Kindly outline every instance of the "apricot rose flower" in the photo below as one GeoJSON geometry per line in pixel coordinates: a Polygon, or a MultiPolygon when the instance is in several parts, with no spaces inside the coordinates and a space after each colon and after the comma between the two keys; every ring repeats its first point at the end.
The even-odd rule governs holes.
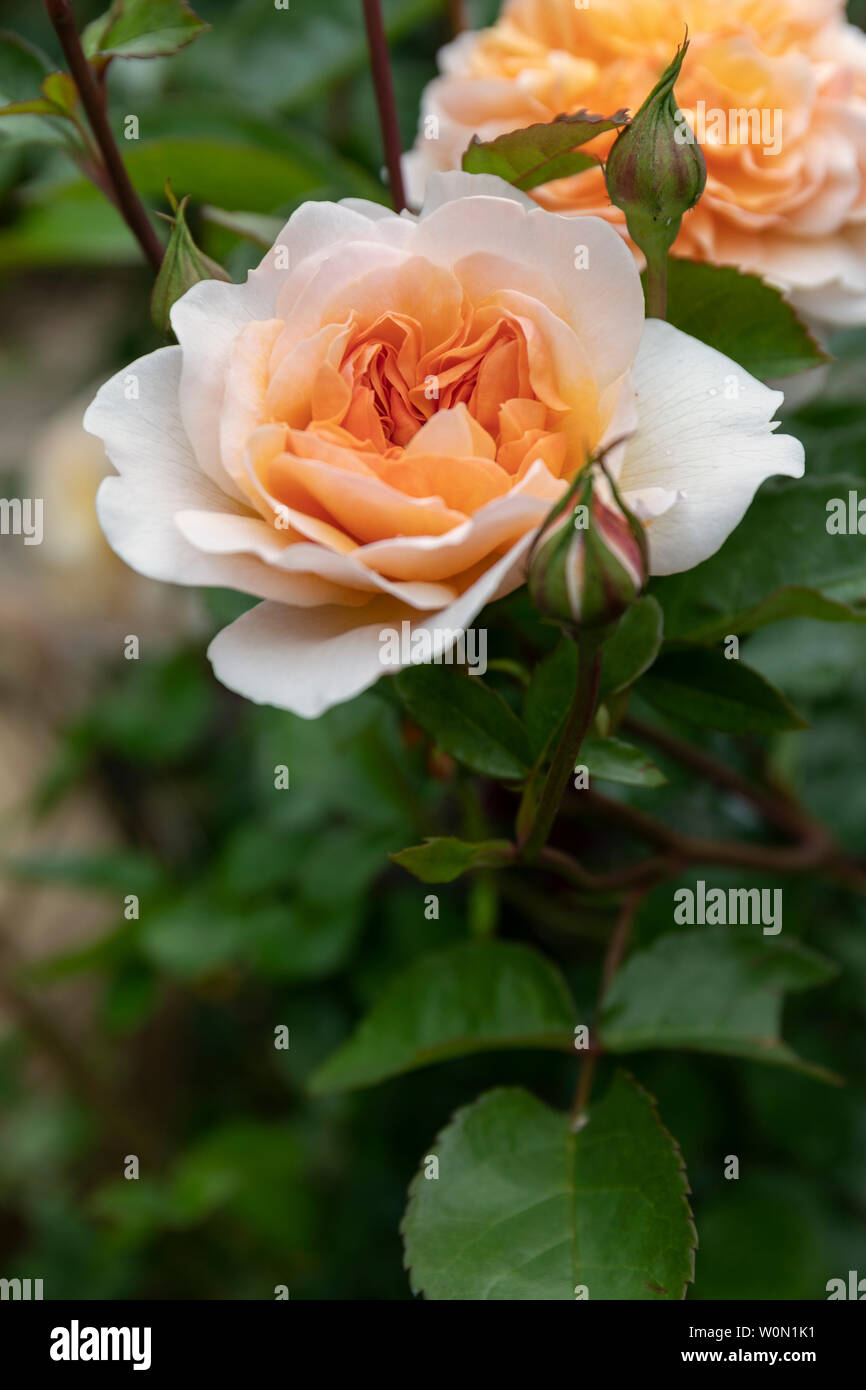
{"type": "MultiPolygon", "coordinates": [[[[441,74],[425,92],[418,141],[405,163],[411,200],[420,201],[430,170],[457,168],[474,133],[483,139],[583,108],[609,114],[621,107],[636,111],[674,54],[688,24],[690,45],[676,89],[677,103],[702,146],[707,164],[707,186],[698,206],[685,216],[673,254],[736,266],[761,275],[782,289],[811,320],[829,325],[866,323],[866,36],[845,21],[843,0],[596,0],[582,6],[571,0],[508,0],[493,28],[461,35],[440,53],[441,74]]],[[[532,196],[551,211],[606,217],[625,234],[623,215],[608,199],[600,167],[538,188],[532,196]]],[[[614,137],[607,134],[584,148],[604,159],[614,137]]]]}
{"type": "Polygon", "coordinates": [[[592,451],[618,440],[607,459],[625,500],[646,524],[652,571],[659,575],[691,567],[715,551],[742,516],[757,486],[770,475],[802,473],[802,447],[777,433],[771,418],[782,398],[720,354],[661,321],[644,321],[642,290],[632,255],[605,221],[554,216],[498,180],[454,173],[433,177],[419,218],[356,201],[306,204],[293,215],[270,252],[242,286],[205,280],[186,293],[171,312],[178,343],[138,360],[103,387],[84,418],[119,472],[103,482],[97,503],[102,526],[116,553],[144,575],[181,584],[226,586],[264,599],[216,637],[209,652],[218,679],[245,696],[311,717],[369,686],[382,674],[380,632],[409,623],[434,634],[465,629],[486,604],[521,585],[534,532],[592,451]]]}

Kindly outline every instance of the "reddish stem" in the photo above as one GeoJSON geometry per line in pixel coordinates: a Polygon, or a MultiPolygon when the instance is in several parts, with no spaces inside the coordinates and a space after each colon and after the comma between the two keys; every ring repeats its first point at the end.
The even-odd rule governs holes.
{"type": "Polygon", "coordinates": [[[456,36],[465,30],[469,27],[466,11],[465,0],[448,0],[449,17],[452,33],[456,36]]]}
{"type": "MultiPolygon", "coordinates": [[[[626,897],[621,906],[619,917],[609,940],[602,967],[601,977],[592,1024],[592,1036],[596,1035],[600,1024],[604,1000],[627,949],[637,911],[646,892],[646,888],[642,890],[636,889],[626,897]]],[[[573,1131],[580,1129],[586,1121],[586,1114],[593,1083],[597,1057],[602,1049],[596,1044],[591,1047],[581,1064],[575,1096],[570,1113],[570,1123],[573,1131]]]]}
{"type": "Polygon", "coordinates": [[[399,213],[407,207],[402,174],[402,148],[388,47],[380,0],[362,0],[376,97],[392,200],[395,211],[399,213]]]}
{"type": "Polygon", "coordinates": [[[158,272],[163,260],[163,248],[127,173],[108,121],[103,94],[82,48],[73,13],[68,0],[44,0],[46,10],[56,33],[100,151],[116,205],[154,271],[158,272]]]}

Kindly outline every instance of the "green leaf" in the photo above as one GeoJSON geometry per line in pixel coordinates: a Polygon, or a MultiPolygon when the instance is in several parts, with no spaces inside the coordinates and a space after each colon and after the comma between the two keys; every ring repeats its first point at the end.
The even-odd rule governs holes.
{"type": "Polygon", "coordinates": [[[251,912],[225,907],[210,899],[200,889],[194,889],[155,911],[145,913],[140,924],[140,946],[144,958],[167,976],[183,980],[205,976],[237,964],[252,933],[260,933],[262,911],[270,911],[275,918],[274,929],[285,926],[285,912],[276,906],[251,912]]]}
{"type": "MultiPolygon", "coordinates": [[[[525,695],[523,714],[534,756],[539,758],[551,744],[559,732],[571,705],[577,681],[578,663],[578,647],[569,637],[565,639],[536,667],[525,695]]],[[[661,608],[654,598],[644,595],[627,610],[610,639],[604,644],[599,696],[600,703],[631,685],[654,661],[661,646],[663,619],[661,608]]]]}
{"type": "Polygon", "coordinates": [[[842,472],[856,476],[861,490],[866,479],[866,401],[851,394],[863,372],[863,359],[866,355],[866,343],[861,354],[851,364],[840,359],[829,371],[820,397],[807,400],[790,413],[785,412],[783,428],[797,436],[804,445],[810,477],[820,474],[831,475],[842,472]],[[841,389],[845,389],[846,395],[838,394],[841,389]]]}
{"type": "MultiPolygon", "coordinates": [[[[299,980],[323,978],[343,963],[361,928],[372,882],[387,865],[384,831],[367,823],[330,825],[327,836],[313,831],[305,835],[262,825],[260,816],[235,832],[212,867],[212,874],[192,880],[183,893],[141,915],[140,934],[142,954],[164,972],[182,978],[193,978],[228,969],[246,969],[258,978],[299,980]],[[284,850],[288,842],[294,850],[289,857],[284,850]]],[[[311,816],[311,802],[302,799],[301,819],[311,816]]],[[[298,766],[299,785],[295,793],[304,799],[302,766],[298,766]]],[[[290,755],[294,785],[295,759],[290,755]]],[[[345,778],[347,762],[339,760],[345,778]]],[[[288,753],[284,737],[281,752],[288,753]]]]}
{"type": "Polygon", "coordinates": [[[111,1033],[129,1035],[138,1030],[155,1011],[161,1002],[160,981],[156,973],[136,960],[126,962],[112,975],[108,978],[100,1009],[99,1025],[111,1033]]]}
{"type": "Polygon", "coordinates": [[[586,765],[591,780],[601,780],[627,785],[651,788],[663,785],[668,780],[643,750],[615,737],[600,738],[589,737],[584,740],[578,755],[578,765],[586,765]]]}
{"type": "Polygon", "coordinates": [[[388,1078],[437,1062],[489,1050],[522,1048],[572,1051],[574,1044],[575,1009],[564,980],[558,969],[529,947],[497,942],[465,943],[418,958],[391,982],[351,1038],[315,1072],[308,1085],[314,1095],[374,1085],[388,1078]]]}
{"type": "MultiPolygon", "coordinates": [[[[197,63],[196,72],[216,67],[218,74],[265,108],[327,111],[327,91],[346,88],[353,73],[361,74],[370,88],[369,57],[362,7],[358,0],[328,0],[320,5],[293,0],[289,9],[274,15],[273,0],[266,4],[252,3],[234,6],[220,20],[200,57],[195,46],[182,55],[178,62],[197,63]]],[[[442,0],[384,0],[382,5],[387,37],[392,48],[426,21],[441,22],[442,0]]],[[[432,46],[425,41],[411,124],[404,131],[410,144],[421,86],[431,74],[432,46]]],[[[401,68],[404,54],[395,55],[395,83],[399,100],[401,68]]]]}
{"type": "Polygon", "coordinates": [[[577,147],[599,135],[627,123],[627,112],[619,111],[609,118],[591,114],[585,110],[572,115],[560,115],[553,122],[537,124],[503,134],[493,140],[483,142],[475,135],[463,156],[462,168],[469,173],[498,175],[524,192],[554,179],[575,175],[599,164],[598,157],[574,152],[577,147]]]}
{"type": "MultiPolygon", "coordinates": [[[[366,180],[359,182],[352,166],[333,155],[300,130],[280,131],[280,149],[269,148],[245,138],[170,135],[124,147],[124,163],[137,190],[143,195],[162,197],[166,181],[188,193],[194,201],[215,204],[227,210],[237,209],[249,213],[271,213],[293,198],[311,194],[310,190],[344,175],[347,187],[359,196],[367,196],[370,190],[366,180]]],[[[61,197],[94,200],[100,196],[87,181],[77,180],[59,186],[56,192],[61,197]]]]}
{"type": "Polygon", "coordinates": [[[150,305],[152,322],[163,332],[168,333],[171,327],[170,312],[173,304],[195,284],[203,280],[213,279],[229,281],[230,277],[220,265],[202,253],[197,246],[187,225],[185,212],[189,200],[186,196],[178,205],[175,201],[171,236],[152,291],[150,305]]]}
{"type": "Polygon", "coordinates": [[[742,521],[718,552],[693,570],[654,581],[653,592],[663,608],[667,639],[713,640],[734,633],[744,633],[785,618],[809,617],[826,621],[866,621],[866,549],[860,536],[829,535],[826,528],[828,502],[859,486],[856,477],[831,475],[768,484],[762,489],[742,521]]]}
{"type": "Polygon", "coordinates": [[[6,104],[0,107],[0,117],[24,115],[46,115],[57,116],[61,115],[53,101],[46,97],[25,99],[6,104]]]}
{"type": "Polygon", "coordinates": [[[198,210],[202,219],[253,243],[264,250],[270,249],[283,227],[286,219],[257,213],[229,212],[206,204],[198,210]]]}
{"type": "Polygon", "coordinates": [[[735,269],[670,257],[668,263],[668,320],[678,328],[730,357],[756,377],[764,379],[792,374],[821,364],[828,359],[781,293],[758,277],[735,269]]]}
{"type": "MultiPolygon", "coordinates": [[[[322,189],[340,186],[340,196],[370,197],[376,190],[366,173],[333,153],[310,134],[275,123],[268,137],[278,148],[265,144],[267,128],[262,123],[245,122],[241,134],[215,137],[207,135],[168,136],[123,147],[124,163],[141,197],[162,201],[166,178],[197,202],[218,203],[222,209],[243,209],[244,214],[268,214],[288,204],[321,197],[322,189]]],[[[39,183],[40,203],[26,207],[9,227],[0,227],[0,271],[38,266],[138,263],[141,251],[119,214],[86,179],[64,177],[39,183]]],[[[0,143],[6,125],[16,130],[21,122],[39,123],[56,143],[63,123],[46,117],[15,116],[0,122],[0,143]]],[[[43,138],[34,131],[28,138],[43,138]]]]}
{"type": "Polygon", "coordinates": [[[249,1119],[235,1116],[200,1136],[180,1155],[170,1176],[171,1197],[177,1223],[187,1225],[207,1217],[213,1209],[225,1207],[232,1216],[232,1226],[256,1245],[263,1245],[271,1258],[285,1259],[288,1252],[307,1247],[316,1199],[310,1191],[310,1174],[305,1164],[305,1150],[300,1131],[284,1121],[249,1119]]]}
{"type": "Polygon", "coordinates": [[[186,1231],[224,1210],[234,1229],[243,1230],[253,1247],[261,1246],[285,1260],[287,1251],[305,1247],[310,1237],[311,1200],[304,1160],[305,1148],[297,1131],[284,1123],[234,1118],[197,1136],[168,1170],[155,1177],[142,1176],[138,1182],[115,1180],[98,1187],[89,1198],[87,1212],[112,1225],[113,1250],[150,1244],[156,1231],[186,1231]]]}
{"type": "Polygon", "coordinates": [[[82,35],[82,43],[86,56],[91,59],[112,57],[144,59],[172,55],[210,28],[191,9],[185,0],[115,0],[110,9],[86,27],[82,35]]]}
{"type": "MultiPolygon", "coordinates": [[[[339,902],[323,904],[301,897],[280,911],[263,906],[257,914],[257,919],[245,923],[249,929],[242,947],[243,958],[248,962],[252,977],[292,981],[314,980],[327,977],[344,964],[357,939],[363,920],[363,903],[347,898],[339,902]]],[[[239,919],[244,924],[244,916],[241,912],[239,919]]]]}
{"type": "Polygon", "coordinates": [[[663,613],[657,601],[651,595],[644,595],[628,608],[611,637],[604,645],[599,697],[602,701],[633,684],[652,664],[660,650],[663,633],[663,613]]]}
{"type": "Polygon", "coordinates": [[[49,73],[43,80],[41,89],[45,98],[57,109],[58,113],[68,116],[73,116],[79,103],[79,94],[75,82],[67,73],[60,71],[49,73]]]}
{"type": "Polygon", "coordinates": [[[832,964],[796,941],[747,934],[748,929],[731,925],[670,933],[658,938],[650,947],[631,956],[615,976],[605,1000],[600,1031],[603,1047],[618,1053],[657,1048],[679,1048],[730,1055],[797,1068],[825,1079],[835,1079],[822,1068],[802,1061],[781,1038],[782,992],[801,990],[824,984],[838,972],[832,964]]]}
{"type": "Polygon", "coordinates": [[[136,949],[135,930],[125,918],[121,924],[106,934],[91,941],[79,949],[53,955],[43,960],[30,964],[27,969],[27,977],[36,984],[66,979],[85,974],[108,974],[129,967],[136,949]]]}
{"type": "Polygon", "coordinates": [[[455,880],[469,869],[500,866],[508,862],[513,854],[513,848],[509,841],[497,840],[475,843],[469,843],[453,837],[428,838],[423,845],[407,848],[390,856],[393,861],[425,883],[446,883],[455,880]]]}
{"type": "Polygon", "coordinates": [[[520,1089],[494,1089],[457,1114],[429,1151],[438,1158],[438,1178],[426,1177],[427,1158],[412,1182],[402,1229],[412,1288],[430,1300],[507,1301],[571,1301],[578,1295],[593,1300],[681,1300],[694,1272],[695,1231],[687,1198],[688,1186],[679,1149],[661,1125],[654,1100],[632,1080],[619,1072],[605,1096],[592,1106],[586,1125],[574,1134],[566,1117],[520,1089]]]}
{"type": "Polygon", "coordinates": [[[59,71],[51,73],[44,78],[41,85],[42,97],[18,100],[0,107],[0,116],[7,116],[27,114],[45,114],[56,117],[74,119],[79,99],[77,87],[72,79],[68,74],[59,71]]]}
{"type": "Polygon", "coordinates": [[[77,100],[77,90],[69,75],[52,71],[52,62],[41,50],[15,34],[0,31],[0,118],[0,145],[19,143],[60,143],[64,138],[60,127],[51,118],[66,117],[77,100]]]}
{"type": "Polygon", "coordinates": [[[659,711],[676,719],[730,733],[769,733],[779,730],[803,728],[807,725],[783,694],[760,675],[738,659],[727,659],[721,651],[703,647],[691,647],[665,653],[642,680],[638,688],[641,695],[659,711]]]}
{"type": "Polygon", "coordinates": [[[62,884],[83,889],[96,889],[123,896],[130,894],[145,895],[158,893],[164,882],[164,875],[160,866],[147,855],[130,850],[120,848],[103,853],[51,853],[20,855],[5,866],[12,877],[47,884],[62,884]]]}
{"type": "Polygon", "coordinates": [[[518,718],[500,697],[477,676],[465,676],[443,665],[423,665],[407,669],[394,678],[396,689],[413,719],[433,737],[440,748],[474,771],[484,775],[510,780],[519,780],[525,776],[531,762],[531,752],[526,731],[518,718]]]}
{"type": "Polygon", "coordinates": [[[0,91],[6,100],[19,100],[26,99],[40,89],[43,80],[53,67],[51,59],[38,48],[22,37],[9,31],[0,30],[0,91]]]}
{"type": "Polygon", "coordinates": [[[84,746],[103,748],[138,763],[159,764],[188,756],[207,736],[209,722],[213,716],[215,697],[206,671],[191,653],[182,651],[154,660],[141,660],[131,669],[91,707],[77,728],[84,746]],[[171,710],[171,718],[166,718],[166,710],[171,710]]]}
{"type": "Polygon", "coordinates": [[[553,742],[563,723],[574,696],[578,672],[578,652],[576,644],[569,638],[564,638],[550,655],[544,658],[535,669],[524,697],[523,712],[524,723],[528,732],[534,757],[538,760],[553,742]]]}
{"type": "MultiPolygon", "coordinates": [[[[10,226],[0,228],[0,270],[69,265],[101,267],[132,262],[141,255],[136,241],[114,207],[105,200],[58,199],[55,203],[25,208],[10,226]]],[[[39,118],[13,117],[10,124],[39,118]]],[[[4,123],[0,120],[0,143],[3,137],[4,123]]],[[[27,141],[42,139],[35,132],[27,141]]],[[[52,124],[46,117],[41,123],[46,127],[52,124]]]]}
{"type": "Polygon", "coordinates": [[[360,905],[349,901],[324,905],[298,898],[288,903],[267,902],[251,907],[225,905],[211,890],[198,888],[141,918],[140,945],[144,958],[166,975],[181,980],[195,980],[228,970],[247,969],[257,978],[289,980],[317,979],[330,973],[342,963],[360,928],[360,905]]]}

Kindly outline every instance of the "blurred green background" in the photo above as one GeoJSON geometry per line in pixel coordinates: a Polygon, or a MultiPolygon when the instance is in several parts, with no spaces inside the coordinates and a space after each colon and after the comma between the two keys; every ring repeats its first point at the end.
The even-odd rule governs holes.
{"type": "MultiPolygon", "coordinates": [[[[555,1105],[567,1103],[573,1082],[568,1058],[509,1053],[444,1064],[343,1099],[309,1101],[303,1084],[401,967],[429,948],[460,940],[495,915],[504,937],[540,943],[564,962],[579,1002],[592,1000],[599,946],[570,928],[574,908],[559,885],[476,882],[440,889],[439,920],[424,917],[425,889],[388,863],[387,855],[433,831],[462,833],[480,812],[503,830],[514,808],[505,795],[462,777],[406,721],[386,685],[312,723],[242,702],[214,682],[204,655],[209,636],[245,606],[236,594],[175,592],[131,574],[107,550],[92,515],[102,449],[79,428],[82,409],[102,378],[162,341],[148,321],[149,276],[121,222],[54,146],[11,140],[0,131],[0,495],[45,497],[45,542],[0,539],[0,1276],[43,1278],[46,1298],[268,1298],[283,1283],[294,1298],[391,1300],[409,1297],[398,1231],[410,1175],[451,1112],[491,1084],[521,1082],[555,1105]],[[141,660],[123,660],[123,639],[139,636],[141,660]],[[125,1155],[139,1155],[140,1180],[123,1179],[125,1155]],[[291,790],[274,790],[275,766],[290,768],[291,790]],[[289,1050],[274,1048],[276,1026],[290,1029],[289,1050]],[[123,917],[127,895],[139,897],[138,920],[123,917]]],[[[823,1298],[827,1279],[866,1268],[866,904],[820,881],[786,884],[785,924],[843,967],[837,983],[786,1004],[786,1037],[805,1055],[845,1075],[845,1088],[748,1062],[661,1054],[628,1059],[685,1152],[700,1240],[693,1298],[823,1298]],[[727,1154],[741,1157],[740,1181],[721,1179],[727,1154]]],[[[178,195],[191,194],[198,240],[240,279],[262,250],[226,227],[226,212],[282,216],[307,197],[384,196],[379,180],[380,144],[358,0],[294,0],[286,13],[264,0],[199,0],[195,7],[214,29],[174,59],[113,64],[109,85],[115,129],[129,112],[139,116],[141,139],[122,150],[145,200],[160,208],[166,174],[178,195]]],[[[712,735],[716,750],[733,761],[773,767],[853,852],[862,854],[866,821],[866,630],[789,621],[747,640],[749,662],[775,680],[811,721],[810,730],[742,746],[712,735]]],[[[789,413],[813,472],[866,472],[866,333],[842,334],[820,394],[789,413]]],[[[420,95],[449,32],[449,6],[438,0],[386,0],[405,145],[413,139],[420,95]]],[[[668,787],[633,799],[697,833],[760,834],[742,809],[670,768],[668,787]]],[[[539,635],[519,595],[490,615],[490,656],[537,660],[539,635]]],[[[0,24],[57,53],[39,4],[0,4],[0,24]]],[[[642,943],[671,927],[671,885],[651,897],[638,923],[642,943]]],[[[616,841],[599,830],[589,844],[599,863],[617,854],[616,841]]],[[[490,20],[496,4],[468,2],[470,21],[490,20]]],[[[82,24],[104,7],[76,4],[82,24]]]]}

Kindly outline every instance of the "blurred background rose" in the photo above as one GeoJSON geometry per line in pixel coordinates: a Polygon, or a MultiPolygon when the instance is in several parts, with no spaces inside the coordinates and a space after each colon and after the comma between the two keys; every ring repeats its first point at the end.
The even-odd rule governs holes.
{"type": "MultiPolygon", "coordinates": [[[[419,203],[429,171],[457,167],[474,132],[483,139],[582,109],[609,115],[620,107],[635,112],[688,30],[690,47],[675,89],[678,104],[705,152],[708,182],[701,201],[684,219],[674,248],[677,255],[736,266],[776,282],[813,321],[838,325],[866,323],[866,38],[845,20],[844,0],[785,0],[769,6],[758,0],[658,0],[589,0],[505,0],[495,25],[476,34],[463,34],[440,54],[441,75],[425,92],[418,138],[406,162],[410,200],[419,203]]],[[[624,216],[610,205],[601,167],[542,186],[534,194],[543,205],[561,213],[602,215],[624,229],[624,216]]],[[[604,160],[616,135],[599,136],[587,149],[604,160]]]]}

